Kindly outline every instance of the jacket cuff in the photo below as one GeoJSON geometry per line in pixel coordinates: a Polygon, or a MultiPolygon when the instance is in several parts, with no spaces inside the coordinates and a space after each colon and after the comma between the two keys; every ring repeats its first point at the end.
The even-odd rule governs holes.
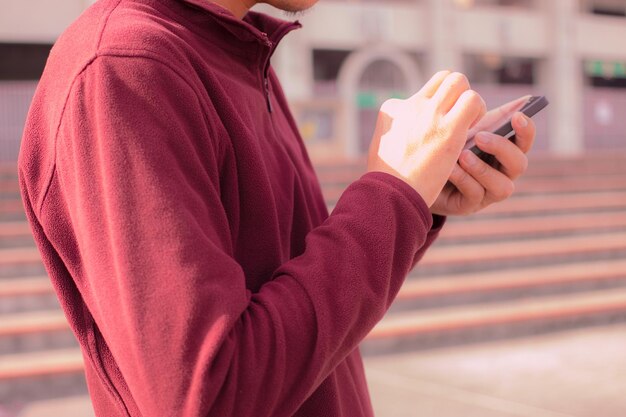
{"type": "Polygon", "coordinates": [[[360,179],[367,179],[381,182],[393,188],[411,202],[418,212],[427,228],[432,230],[432,229],[435,224],[439,230],[445,221],[445,217],[431,215],[429,208],[420,194],[404,181],[390,174],[383,172],[374,171],[364,174],[360,179]]]}

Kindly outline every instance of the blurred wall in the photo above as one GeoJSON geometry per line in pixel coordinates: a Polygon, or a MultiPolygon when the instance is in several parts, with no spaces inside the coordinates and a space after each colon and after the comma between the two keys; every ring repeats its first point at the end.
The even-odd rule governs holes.
{"type": "Polygon", "coordinates": [[[64,29],[81,14],[84,9],[94,1],[83,0],[1,0],[0,5],[0,42],[41,43],[53,43],[64,29]]]}

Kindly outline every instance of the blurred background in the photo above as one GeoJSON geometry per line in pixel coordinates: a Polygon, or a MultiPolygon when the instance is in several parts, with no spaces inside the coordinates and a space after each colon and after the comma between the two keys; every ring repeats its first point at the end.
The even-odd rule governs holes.
{"type": "MultiPolygon", "coordinates": [[[[535,119],[539,131],[527,175],[518,181],[515,197],[472,217],[449,219],[440,239],[410,275],[389,313],[362,344],[373,401],[378,417],[441,416],[626,417],[626,175],[626,0],[321,0],[313,9],[298,17],[305,27],[287,36],[272,59],[320,178],[330,210],[347,185],[365,172],[365,157],[379,106],[387,97],[410,97],[439,68],[463,71],[491,108],[525,94],[545,94],[552,104],[535,119]]],[[[0,417],[92,416],[82,371],[82,357],[54,295],[30,233],[19,196],[15,164],[26,114],[49,52],[58,35],[93,2],[76,0],[0,0],[0,417]]],[[[285,18],[269,6],[256,9],[285,18]]]]}

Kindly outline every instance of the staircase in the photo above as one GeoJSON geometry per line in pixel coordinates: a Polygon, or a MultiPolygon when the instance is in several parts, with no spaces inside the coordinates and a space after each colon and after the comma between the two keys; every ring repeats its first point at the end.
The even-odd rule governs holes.
{"type": "Polygon", "coordinates": [[[76,341],[68,326],[42,263],[27,223],[20,198],[15,165],[0,165],[0,415],[9,414],[32,401],[87,393],[83,372],[82,357],[76,341]]]}
{"type": "MultiPolygon", "coordinates": [[[[626,320],[626,152],[609,154],[597,154],[581,158],[559,159],[546,156],[532,156],[528,174],[517,182],[515,195],[510,199],[469,217],[449,218],[439,238],[408,278],[387,315],[362,344],[362,351],[367,355],[523,336],[538,333],[626,320]]],[[[349,164],[318,164],[318,172],[331,206],[335,203],[346,185],[364,172],[362,161],[349,164]]]]}
{"type": "MultiPolygon", "coordinates": [[[[388,314],[363,343],[362,351],[368,354],[473,342],[626,320],[626,153],[612,153],[573,159],[557,159],[540,156],[533,157],[527,175],[518,182],[516,194],[509,200],[469,217],[449,219],[440,237],[409,277],[388,314]]],[[[0,170],[0,406],[23,404],[35,400],[86,393],[80,350],[67,326],[32,239],[19,197],[15,166],[2,166],[0,170]]],[[[337,160],[316,163],[328,204],[331,209],[347,185],[364,173],[364,161],[337,160]]]]}

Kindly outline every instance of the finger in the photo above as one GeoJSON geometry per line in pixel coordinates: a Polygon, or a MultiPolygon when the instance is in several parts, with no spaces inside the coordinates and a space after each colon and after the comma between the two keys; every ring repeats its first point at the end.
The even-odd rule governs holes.
{"type": "Polygon", "coordinates": [[[500,164],[499,170],[512,180],[515,180],[525,172],[528,166],[528,159],[524,152],[513,142],[501,136],[488,132],[479,132],[475,138],[475,142],[480,149],[489,154],[494,155],[500,164]]]}
{"type": "Polygon", "coordinates": [[[479,94],[472,90],[467,90],[461,94],[461,95],[449,112],[444,116],[444,120],[448,123],[459,126],[464,129],[468,129],[473,124],[482,118],[486,112],[486,104],[479,94]]]}
{"type": "Polygon", "coordinates": [[[520,112],[516,112],[512,120],[512,125],[515,131],[516,141],[517,146],[525,153],[529,152],[534,142],[536,134],[536,126],[533,120],[520,112]]]}
{"type": "Polygon", "coordinates": [[[521,108],[528,100],[532,96],[528,95],[519,98],[493,109],[489,110],[483,118],[468,133],[468,137],[473,136],[480,131],[493,131],[509,120],[513,113],[521,108]]]}
{"type": "MultiPolygon", "coordinates": [[[[474,121],[470,124],[469,128],[471,129],[479,123],[483,119],[487,112],[486,104],[484,100],[481,96],[477,94],[480,99],[480,101],[477,105],[479,106],[479,110],[477,115],[474,121]]],[[[471,91],[473,90],[469,90],[467,91],[471,91]]]]}
{"type": "Polygon", "coordinates": [[[419,96],[428,98],[432,98],[432,97],[436,92],[445,78],[452,72],[448,70],[443,70],[445,71],[440,71],[433,75],[429,81],[418,91],[415,96],[419,96]]]}
{"type": "Polygon", "coordinates": [[[485,196],[485,191],[484,187],[462,168],[457,164],[456,164],[448,180],[456,187],[460,194],[454,203],[456,207],[454,209],[456,213],[464,214],[468,214],[474,211],[480,207],[485,196]]]}
{"type": "Polygon", "coordinates": [[[490,166],[483,161],[470,151],[467,150],[462,152],[460,160],[461,167],[469,173],[485,190],[485,197],[482,204],[485,205],[495,202],[501,201],[511,196],[514,190],[514,184],[512,180],[504,174],[490,166]]]}
{"type": "Polygon", "coordinates": [[[444,79],[432,98],[434,101],[437,108],[445,114],[449,112],[462,94],[470,88],[469,82],[466,76],[457,72],[455,72],[450,74],[444,79]]]}
{"type": "Polygon", "coordinates": [[[501,118],[508,118],[514,114],[512,113],[519,111],[533,95],[526,95],[513,100],[498,107],[493,109],[494,113],[494,117],[501,118]]]}

